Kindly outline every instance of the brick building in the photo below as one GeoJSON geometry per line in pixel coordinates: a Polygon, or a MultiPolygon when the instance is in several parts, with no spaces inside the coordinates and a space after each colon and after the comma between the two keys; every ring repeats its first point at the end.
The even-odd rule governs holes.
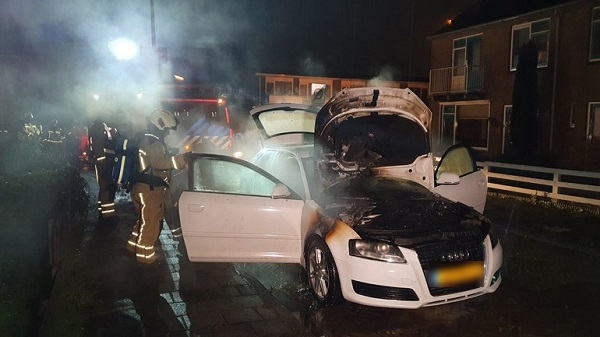
{"type": "Polygon", "coordinates": [[[431,45],[431,67],[429,83],[429,105],[433,112],[432,135],[436,148],[441,149],[458,142],[465,142],[473,146],[482,158],[496,160],[510,157],[510,115],[512,111],[512,98],[519,48],[530,40],[534,42],[538,51],[537,79],[539,96],[537,158],[540,165],[552,165],[562,168],[600,172],[600,0],[560,0],[546,1],[488,0],[479,2],[464,11],[428,38],[431,45]]]}

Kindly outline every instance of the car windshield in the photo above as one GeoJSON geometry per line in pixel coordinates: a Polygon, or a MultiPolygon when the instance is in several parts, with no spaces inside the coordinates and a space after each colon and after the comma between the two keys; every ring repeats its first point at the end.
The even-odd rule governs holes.
{"type": "Polygon", "coordinates": [[[278,135],[293,133],[314,133],[314,129],[316,113],[298,109],[275,109],[259,113],[258,118],[263,127],[267,137],[272,137],[278,135]]]}
{"type": "Polygon", "coordinates": [[[401,194],[407,198],[420,198],[429,197],[433,194],[427,188],[415,182],[408,180],[395,178],[371,176],[361,177],[341,181],[333,185],[324,191],[324,197],[341,198],[347,197],[354,198],[372,198],[375,196],[382,199],[395,195],[401,194]]]}
{"type": "Polygon", "coordinates": [[[406,118],[395,115],[372,115],[368,117],[350,118],[340,123],[333,133],[333,139],[335,139],[334,149],[336,153],[343,153],[342,161],[347,162],[374,162],[376,166],[410,164],[418,157],[430,151],[429,145],[428,134],[415,122],[406,118]]]}

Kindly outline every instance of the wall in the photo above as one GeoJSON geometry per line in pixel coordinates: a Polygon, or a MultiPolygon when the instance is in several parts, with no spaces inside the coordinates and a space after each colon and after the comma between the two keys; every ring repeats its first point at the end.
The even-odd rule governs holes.
{"type": "Polygon", "coordinates": [[[268,103],[281,102],[285,102],[292,103],[301,100],[310,103],[311,98],[310,87],[313,83],[327,85],[324,102],[326,101],[338,92],[344,88],[374,86],[379,86],[397,88],[409,88],[419,96],[423,101],[427,101],[428,86],[428,82],[400,81],[369,79],[359,79],[305,76],[281,74],[270,74],[258,73],[259,92],[259,98],[266,103],[266,98],[269,98],[268,103]],[[272,94],[267,89],[270,83],[276,82],[285,82],[290,83],[290,91],[284,94],[272,94]],[[304,95],[304,91],[300,89],[303,84],[308,88],[308,95],[304,95]]]}
{"type": "Polygon", "coordinates": [[[556,102],[556,113],[554,123],[553,147],[556,153],[562,154],[558,158],[559,165],[576,169],[582,169],[600,171],[600,145],[586,141],[588,102],[600,102],[600,62],[589,62],[590,14],[593,7],[600,6],[600,1],[588,1],[579,6],[573,6],[565,8],[559,14],[560,25],[558,33],[558,40],[559,46],[557,56],[559,67],[557,73],[556,102]],[[573,105],[573,126],[571,127],[570,119],[572,103],[573,105]]]}

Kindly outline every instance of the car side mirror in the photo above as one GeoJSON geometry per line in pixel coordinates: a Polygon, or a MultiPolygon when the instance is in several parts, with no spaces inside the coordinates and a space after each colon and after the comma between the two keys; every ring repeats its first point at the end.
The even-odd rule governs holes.
{"type": "Polygon", "coordinates": [[[281,183],[277,183],[273,188],[271,197],[274,199],[281,199],[289,197],[291,194],[287,186],[281,183]]]}
{"type": "Polygon", "coordinates": [[[446,172],[442,172],[436,182],[439,185],[458,185],[460,182],[460,178],[457,174],[453,173],[446,172]]]}

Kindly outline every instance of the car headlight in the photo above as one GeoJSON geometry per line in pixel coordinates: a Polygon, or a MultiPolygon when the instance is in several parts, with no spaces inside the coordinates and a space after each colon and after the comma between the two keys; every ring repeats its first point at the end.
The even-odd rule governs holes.
{"type": "Polygon", "coordinates": [[[383,242],[369,241],[357,239],[349,240],[349,255],[358,257],[376,260],[392,263],[406,263],[406,260],[398,247],[395,245],[383,242]]]}

